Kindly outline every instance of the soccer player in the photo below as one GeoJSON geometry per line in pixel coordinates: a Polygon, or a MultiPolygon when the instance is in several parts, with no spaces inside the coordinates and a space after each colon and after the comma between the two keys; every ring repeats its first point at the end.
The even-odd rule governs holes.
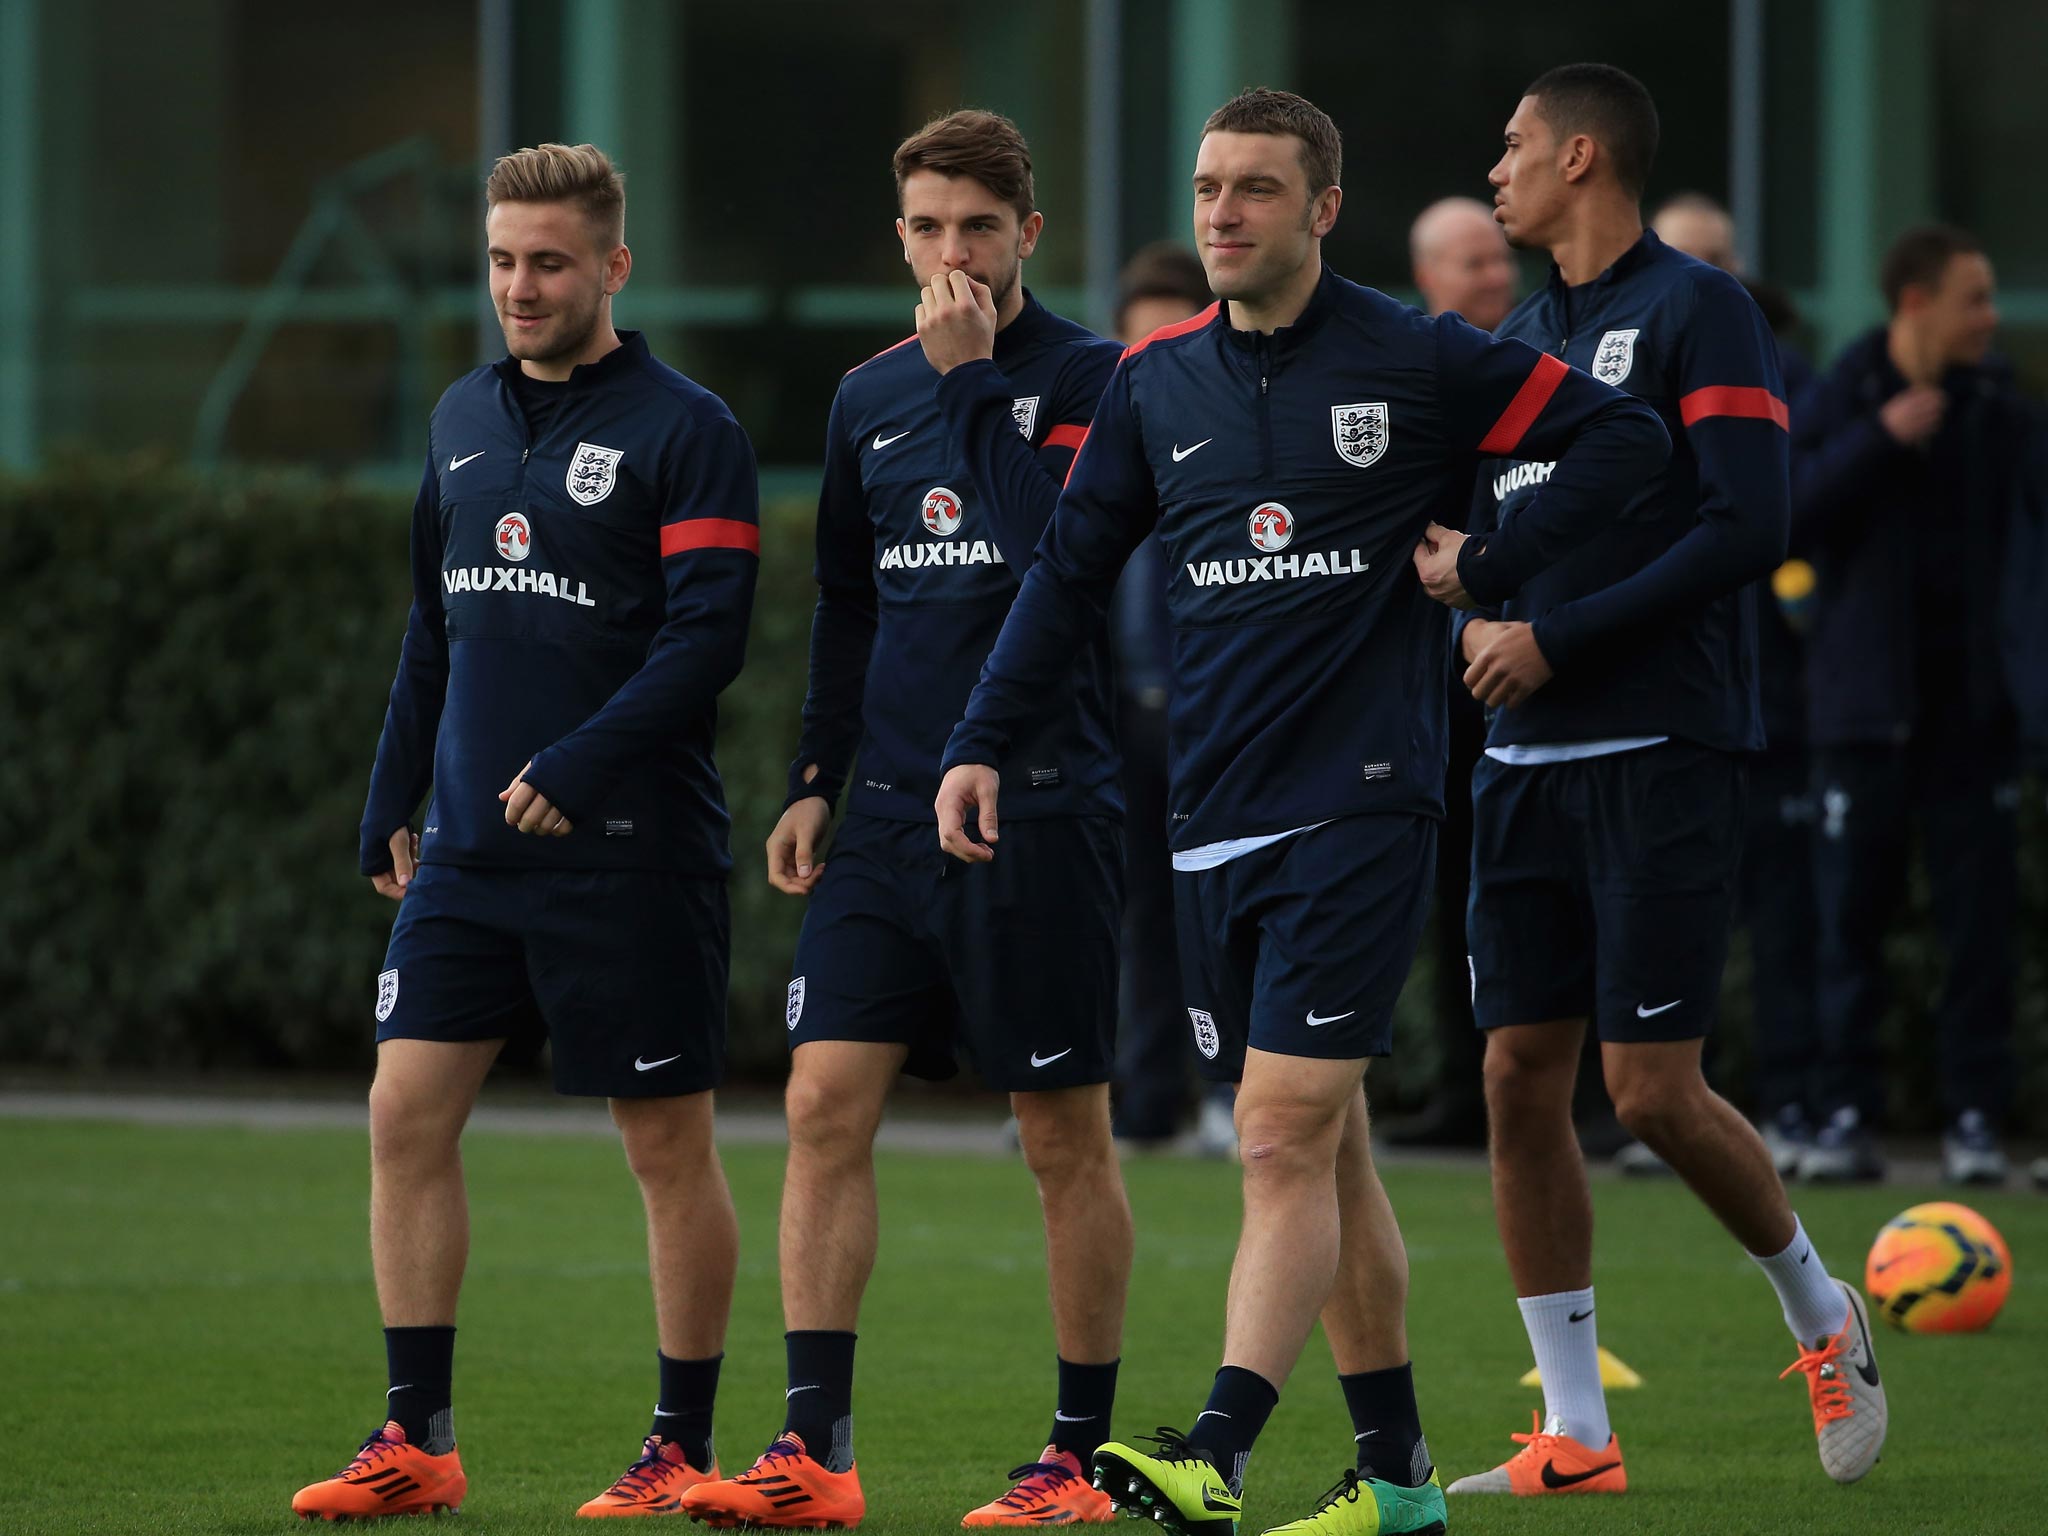
{"type": "Polygon", "coordinates": [[[684,1507],[705,1520],[775,1526],[857,1525],[866,1509],[852,1447],[855,1326],[878,1245],[872,1143],[896,1076],[950,1077],[958,1049],[1010,1100],[1044,1212],[1059,1386],[1048,1444],[964,1524],[1009,1526],[1108,1520],[1110,1506],[1083,1476],[1088,1457],[1108,1432],[1133,1238],[1109,1117],[1110,1043],[1117,999],[1122,817],[1106,641],[1100,630],[1076,643],[1053,682],[1061,701],[1028,745],[1030,788],[1014,861],[1002,871],[961,871],[932,846],[940,753],[1016,592],[1119,351],[1036,302],[1020,281],[1041,232],[1027,144],[1008,118],[965,110],[925,125],[893,157],[903,255],[921,288],[916,334],[847,374],[832,405],[816,534],[818,584],[808,693],[785,812],[766,844],[768,877],[777,890],[809,898],[788,995],[790,1145],[780,1235],[788,1374],[785,1427],[747,1473],[693,1490],[684,1507]],[[858,778],[828,859],[825,834],[858,749],[858,778]]]}
{"type": "MultiPolygon", "coordinates": [[[[1193,229],[1218,304],[1128,350],[1110,382],[1053,520],[947,753],[937,808],[943,847],[979,876],[1026,851],[1009,818],[1031,808],[1034,724],[1076,647],[1095,630],[1123,562],[1156,525],[1172,568],[1171,823],[1183,988],[1205,1077],[1241,1080],[1236,1112],[1243,1166],[1244,1224],[1229,1293],[1223,1366],[1187,1433],[1162,1429],[1155,1454],[1105,1443],[1093,1462],[1105,1488],[1180,1533],[1232,1530],[1249,1453],[1320,1313],[1353,1419],[1356,1464],[1301,1526],[1326,1534],[1442,1528],[1444,1501],[1419,1424],[1404,1326],[1407,1269],[1399,1231],[1370,1155],[1362,1078],[1368,1058],[1389,1053],[1393,1005],[1420,938],[1442,805],[1447,618],[1408,569],[1415,543],[1463,515],[1480,454],[1522,449],[1563,458],[1532,523],[1466,559],[1508,585],[1599,532],[1667,450],[1653,413],[1521,343],[1498,343],[1453,316],[1433,320],[1325,269],[1320,246],[1339,216],[1341,142],[1332,120],[1300,96],[1260,88],[1230,100],[1207,119],[1193,178],[1193,229]]],[[[1448,547],[1429,577],[1446,594],[1460,581],[1448,547]]]]}
{"type": "Polygon", "coordinates": [[[413,602],[361,824],[361,869],[399,908],[376,996],[378,1065],[370,1096],[372,1254],[391,1377],[384,1423],[341,1472],[298,1493],[295,1511],[332,1520],[460,1507],[465,1489],[449,1404],[456,1312],[469,1238],[459,1137],[490,1065],[509,1036],[545,1028],[559,1092],[607,1097],[646,1209],[658,1345],[659,1399],[639,1459],[580,1515],[639,1515],[674,1510],[679,1491],[716,1471],[711,1415],[736,1264],[736,1220],[712,1137],[712,1091],[723,1071],[728,950],[728,819],[713,758],[714,700],[740,669],[758,566],[757,490],[752,448],[723,401],[655,359],[639,333],[615,331],[611,302],[629,278],[622,178],[597,147],[547,144],[500,158],[486,183],[490,291],[510,355],[457,380],[436,405],[412,527],[413,602]],[[435,794],[417,835],[410,821],[430,783],[435,794]]]}
{"type": "Polygon", "coordinates": [[[1570,1119],[1571,1092],[1587,1020],[1597,1029],[1606,1083],[1622,1124],[1678,1173],[1759,1263],[1778,1293],[1808,1385],[1823,1467],[1839,1481],[1867,1473],[1884,1439],[1885,1402],[1856,1288],[1831,1280],[1793,1213],[1759,1133],[1705,1082],[1701,1046],[1715,1014],[1743,828],[1744,755],[1761,747],[1752,584],[1783,558],[1789,509],[1787,417],[1773,339],[1736,277],[1672,250],[1643,228],[1638,204],[1658,140],[1657,114],[1645,88],[1618,68],[1580,63],[1548,72],[1527,89],[1505,131],[1506,151],[1490,174],[1501,224],[1513,243],[1550,251],[1552,275],[1501,327],[1655,406],[1674,440],[1669,465],[1644,479],[1611,533],[1523,583],[1497,582],[1471,551],[1515,536],[1555,482],[1545,453],[1497,453],[1481,473],[1476,531],[1461,544],[1466,593],[1482,606],[1457,628],[1467,686],[1494,712],[1474,784],[1475,856],[1470,924],[1476,1022],[1483,1031],[1497,1226],[1544,1385],[1545,1415],[1507,1464],[1453,1483],[1452,1492],[1622,1492],[1626,1476],[1598,1371],[1589,1189],[1570,1119]]]}

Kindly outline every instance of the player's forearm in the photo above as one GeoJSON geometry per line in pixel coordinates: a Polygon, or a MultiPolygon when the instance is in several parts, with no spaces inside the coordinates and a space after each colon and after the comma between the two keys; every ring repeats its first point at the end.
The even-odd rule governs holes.
{"type": "Polygon", "coordinates": [[[785,806],[805,797],[820,796],[836,806],[862,735],[865,686],[877,627],[872,592],[844,592],[825,587],[820,593],[812,625],[807,692],[802,715],[802,733],[795,759],[790,766],[785,806]]]}
{"type": "Polygon", "coordinates": [[[987,511],[1000,552],[1021,581],[1030,568],[1037,546],[1057,503],[1061,485],[1018,429],[1012,412],[1014,388],[991,360],[957,366],[938,381],[935,394],[952,439],[960,445],[976,485],[988,499],[987,511]]]}
{"type": "Polygon", "coordinates": [[[1622,581],[1554,609],[1534,622],[1535,638],[1554,669],[1564,671],[1592,645],[1635,627],[1688,619],[1711,602],[1766,575],[1785,557],[1786,495],[1782,478],[1774,486],[1767,475],[1746,477],[1740,488],[1711,489],[1699,522],[1663,554],[1622,581]],[[1722,499],[1731,493],[1745,496],[1740,504],[1722,499]]]}
{"type": "Polygon", "coordinates": [[[942,760],[942,771],[964,762],[998,765],[1011,738],[1046,710],[1065,705],[1063,690],[1076,653],[1103,624],[1108,591],[1061,576],[1050,562],[1039,562],[1025,579],[942,760]]]}
{"type": "Polygon", "coordinates": [[[1514,595],[1527,580],[1611,526],[1639,490],[1663,470],[1670,454],[1670,437],[1653,408],[1575,374],[1557,392],[1586,398],[1554,401],[1546,414],[1560,412],[1559,420],[1527,435],[1518,451],[1529,457],[1558,452],[1556,467],[1546,484],[1511,520],[1487,534],[1468,539],[1459,556],[1459,576],[1468,594],[1481,604],[1498,606],[1514,595]]]}
{"type": "Polygon", "coordinates": [[[589,816],[635,760],[659,751],[680,730],[712,709],[719,694],[740,674],[758,563],[750,556],[735,556],[727,569],[715,575],[707,571],[685,585],[688,598],[685,612],[670,619],[657,635],[642,666],[578,729],[535,755],[525,779],[574,820],[589,816]]]}
{"type": "Polygon", "coordinates": [[[417,606],[412,610],[375,755],[360,834],[360,861],[363,874],[377,873],[390,866],[389,837],[400,826],[408,824],[431,784],[438,727],[445,701],[448,672],[446,646],[417,606]]]}
{"type": "Polygon", "coordinates": [[[1795,553],[1805,553],[1830,543],[1864,523],[1863,511],[1868,495],[1896,448],[1875,417],[1856,417],[1842,423],[1835,431],[1797,446],[1792,454],[1791,545],[1795,553]]]}

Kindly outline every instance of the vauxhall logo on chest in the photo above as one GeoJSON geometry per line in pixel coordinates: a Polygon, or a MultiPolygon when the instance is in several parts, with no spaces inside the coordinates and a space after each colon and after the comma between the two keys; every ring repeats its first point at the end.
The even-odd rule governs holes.
{"type": "Polygon", "coordinates": [[[498,519],[492,538],[498,555],[510,564],[495,566],[463,566],[443,570],[444,589],[450,595],[466,592],[495,592],[524,593],[559,599],[578,606],[595,607],[595,601],[588,596],[586,583],[574,582],[553,572],[532,570],[523,565],[534,549],[533,529],[526,514],[515,510],[498,519]]]}
{"type": "Polygon", "coordinates": [[[915,569],[937,566],[992,565],[1006,563],[994,543],[985,539],[952,539],[961,529],[967,513],[960,494],[946,486],[933,486],[922,496],[918,519],[933,542],[912,540],[885,549],[877,562],[880,570],[915,569]]]}
{"type": "Polygon", "coordinates": [[[1370,569],[1361,549],[1282,553],[1293,541],[1298,527],[1295,515],[1281,503],[1266,500],[1253,509],[1247,523],[1248,539],[1260,555],[1243,559],[1188,562],[1185,567],[1188,577],[1197,587],[1232,586],[1256,582],[1363,574],[1370,569]]]}

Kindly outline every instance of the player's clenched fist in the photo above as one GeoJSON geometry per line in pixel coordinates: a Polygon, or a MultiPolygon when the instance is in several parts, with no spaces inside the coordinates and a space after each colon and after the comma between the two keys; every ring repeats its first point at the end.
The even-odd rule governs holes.
{"type": "Polygon", "coordinates": [[[1467,536],[1431,521],[1413,552],[1413,561],[1423,585],[1431,597],[1453,608],[1468,609],[1476,606],[1464,589],[1458,573],[1458,557],[1467,536]]]}
{"type": "Polygon", "coordinates": [[[504,818],[507,824],[522,833],[550,836],[566,836],[573,829],[570,820],[533,786],[523,781],[531,766],[530,761],[498,797],[505,805],[504,818]]]}
{"type": "Polygon", "coordinates": [[[373,888],[380,894],[394,900],[402,900],[411,882],[417,866],[420,840],[407,825],[390,834],[389,845],[394,865],[390,870],[371,876],[373,888]]]}
{"type": "Polygon", "coordinates": [[[1477,702],[1489,708],[1510,708],[1522,702],[1554,675],[1536,640],[1530,623],[1517,621],[1469,620],[1462,633],[1462,645],[1468,665],[1462,680],[1477,702]]]}
{"type": "Polygon", "coordinates": [[[998,314],[989,288],[961,270],[938,273],[923,288],[915,314],[917,335],[931,368],[943,375],[964,362],[992,358],[998,314]]]}
{"type": "Polygon", "coordinates": [[[826,867],[820,858],[831,814],[831,803],[819,795],[801,799],[787,807],[766,842],[768,882],[777,890],[791,895],[809,895],[826,867]]]}
{"type": "Polygon", "coordinates": [[[997,801],[1000,777],[993,768],[978,764],[961,764],[946,773],[936,797],[935,806],[942,850],[966,862],[988,862],[995,857],[993,845],[998,841],[997,801]],[[967,831],[968,817],[973,816],[981,838],[978,842],[967,831]]]}

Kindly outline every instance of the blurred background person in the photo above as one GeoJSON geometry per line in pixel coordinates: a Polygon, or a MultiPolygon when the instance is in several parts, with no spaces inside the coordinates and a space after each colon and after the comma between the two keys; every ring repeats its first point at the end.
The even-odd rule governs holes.
{"type": "MultiPolygon", "coordinates": [[[[1448,745],[1444,820],[1440,828],[1434,907],[1428,939],[1433,955],[1433,1014],[1438,1064],[1425,1109],[1389,1124],[1384,1138],[1390,1145],[1417,1147],[1483,1147],[1487,1133],[1481,1080],[1483,1040],[1473,1024],[1465,928],[1471,853],[1471,773],[1485,743],[1485,715],[1447,659],[1448,745]]],[[[1504,319],[1516,301],[1520,277],[1515,260],[1489,206],[1471,197],[1448,197],[1429,205],[1413,220],[1409,240],[1413,282],[1431,316],[1453,311],[1489,333],[1504,319]]]]}
{"type": "MultiPolygon", "coordinates": [[[[1803,643],[1798,629],[1807,619],[1814,580],[1811,564],[1793,557],[1756,588],[1759,688],[1767,747],[1751,759],[1744,842],[1737,891],[1737,921],[1747,932],[1750,946],[1754,1117],[1781,1175],[1792,1175],[1812,1138],[1812,1098],[1819,1045],[1814,1013],[1817,934],[1813,890],[1813,838],[1816,814],[1806,733],[1803,643]]],[[[1754,299],[1776,338],[1787,403],[1795,419],[1814,370],[1793,339],[1799,325],[1798,311],[1781,289],[1743,273],[1733,219],[1717,201],[1695,191],[1667,198],[1652,218],[1652,227],[1664,243],[1739,277],[1754,299]]],[[[1616,1156],[1624,1172],[1665,1172],[1661,1159],[1633,1141],[1616,1156]]]]}
{"type": "MultiPolygon", "coordinates": [[[[1168,570],[1156,533],[1133,554],[1112,598],[1111,621],[1118,690],[1118,729],[1124,756],[1126,863],[1120,1020],[1116,1065],[1115,1136],[1127,1148],[1160,1149],[1179,1132],[1194,1096],[1194,1076],[1176,954],[1167,817],[1167,699],[1171,638],[1165,595],[1168,570]]],[[[1184,244],[1164,240],[1136,251],[1121,272],[1114,335],[1127,346],[1197,313],[1212,301],[1201,260],[1184,244]]],[[[1208,1155],[1228,1156],[1235,1147],[1231,1092],[1225,1087],[1204,1097],[1197,1125],[1197,1149],[1208,1155]]]]}
{"type": "Polygon", "coordinates": [[[2002,1183],[2008,1169],[1998,1140],[2013,1078],[2018,737],[2004,645],[2023,626],[1996,601],[2015,518],[2027,507],[2033,416],[2003,362],[1989,353],[1998,323],[1993,267],[1974,236],[1949,226],[1910,228],[1888,250],[1879,274],[1890,321],[1849,345],[1795,414],[1793,549],[1811,559],[1818,576],[1808,654],[1809,718],[1822,816],[1815,861],[1819,920],[1820,1107],[1827,1116],[1799,1167],[1807,1179],[1876,1179],[1884,1172],[1874,1134],[1886,1105],[1879,1027],[1885,1009],[1884,942],[1905,891],[1912,831],[1920,831],[1946,976],[1935,1016],[1945,1178],[1958,1183],[2002,1183]]]}

